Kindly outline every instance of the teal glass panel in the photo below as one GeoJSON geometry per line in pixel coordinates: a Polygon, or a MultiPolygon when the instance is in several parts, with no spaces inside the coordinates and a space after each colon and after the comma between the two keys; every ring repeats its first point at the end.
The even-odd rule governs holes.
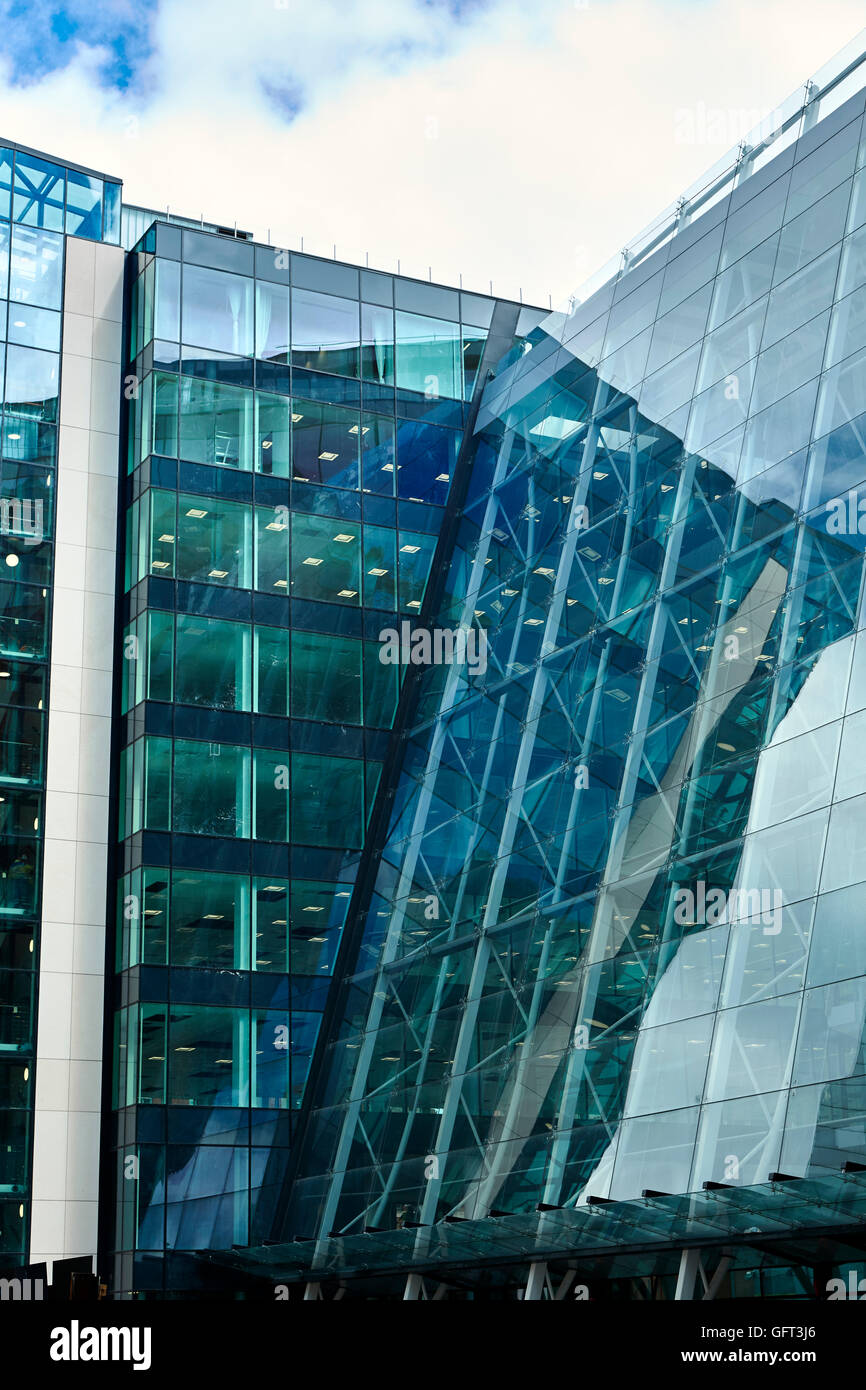
{"type": "Polygon", "coordinates": [[[280,477],[289,477],[291,472],[291,428],[292,406],[287,399],[257,392],[255,402],[256,414],[255,471],[280,477]]]}
{"type": "MultiPolygon", "coordinates": [[[[140,959],[141,963],[164,965],[168,963],[169,930],[169,878],[167,870],[159,868],[143,868],[140,875],[140,883],[134,884],[134,889],[138,889],[137,905],[140,910],[140,959]]],[[[131,964],[137,963],[135,953],[131,951],[131,964]]]]}
{"type": "Polygon", "coordinates": [[[363,762],[294,752],[292,756],[291,779],[291,807],[293,842],[302,844],[352,848],[360,847],[363,842],[364,824],[363,762]]]}
{"type": "Polygon", "coordinates": [[[439,398],[462,399],[464,391],[461,336],[458,324],[398,310],[396,314],[396,383],[398,387],[420,393],[432,401],[439,398]]]}
{"type": "Polygon", "coordinates": [[[252,551],[250,509],[242,504],[230,502],[220,498],[203,498],[181,493],[178,498],[176,577],[225,587],[250,588],[252,551]]]}
{"type": "Polygon", "coordinates": [[[21,428],[25,427],[25,422],[42,421],[54,423],[57,419],[59,383],[59,354],[10,345],[6,352],[5,407],[7,412],[12,412],[21,419],[21,428]]]}
{"type": "MultiPolygon", "coordinates": [[[[170,816],[172,777],[171,739],[148,736],[136,743],[136,777],[143,753],[143,801],[144,811],[143,826],[148,829],[169,830],[171,825],[170,816]]],[[[134,823],[134,829],[141,828],[134,823]]]]}
{"type": "Polygon", "coordinates": [[[288,915],[289,889],[288,880],[270,877],[265,879],[255,877],[252,882],[252,969],[268,972],[289,973],[289,938],[288,915]]]}
{"type": "Polygon", "coordinates": [[[256,627],[254,631],[254,671],[253,676],[254,708],[257,713],[285,717],[289,715],[289,652],[290,636],[287,630],[262,627],[256,627]]]}
{"type": "Polygon", "coordinates": [[[364,602],[368,607],[390,610],[396,608],[396,533],[391,529],[368,525],[363,528],[364,558],[363,562],[364,576],[363,584],[364,602]]]}
{"type": "Polygon", "coordinates": [[[178,703],[204,706],[226,710],[249,710],[251,703],[251,631],[247,625],[194,615],[177,614],[176,623],[175,680],[175,699],[178,703]]]}
{"type": "MultiPolygon", "coordinates": [[[[150,513],[147,569],[140,564],[131,578],[134,584],[149,570],[156,574],[172,578],[175,573],[175,559],[177,551],[176,522],[176,494],[153,489],[149,493],[150,513]]],[[[148,499],[146,494],[142,506],[142,523],[146,517],[148,499]]]]}
{"type": "Polygon", "coordinates": [[[272,1010],[254,1010],[251,1017],[252,1037],[252,1106],[258,1108],[281,1109],[290,1107],[290,1058],[292,1027],[288,1011],[272,1010]]]}
{"type": "Polygon", "coordinates": [[[181,380],[180,395],[180,457],[195,462],[251,470],[253,454],[253,392],[216,382],[184,376],[181,380]]]}
{"type": "Polygon", "coordinates": [[[217,967],[230,970],[249,968],[250,893],[249,879],[243,875],[174,870],[171,877],[170,938],[170,962],[174,965],[217,967]]]}
{"type": "Polygon", "coordinates": [[[222,836],[230,838],[247,838],[250,833],[250,749],[227,744],[174,740],[174,790],[172,828],[179,833],[222,836]]]}
{"type": "Polygon", "coordinates": [[[291,634],[291,713],[294,718],[316,720],[335,723],[361,724],[362,717],[361,643],[356,640],[329,635],[296,631],[291,634]]]}
{"type": "Polygon", "coordinates": [[[291,885],[291,907],[290,930],[291,969],[293,974],[316,975],[331,973],[345,920],[351,895],[344,885],[302,880],[294,880],[291,885]]]}
{"type": "Polygon", "coordinates": [[[255,839],[286,843],[289,838],[289,754],[284,751],[256,748],[254,752],[254,789],[252,834],[255,839]]]}
{"type": "Polygon", "coordinates": [[[174,616],[170,613],[152,610],[147,614],[147,698],[153,700],[171,701],[174,697],[172,675],[174,631],[174,616]]]}
{"type": "Polygon", "coordinates": [[[364,642],[364,722],[374,727],[390,728],[393,722],[399,690],[399,667],[395,664],[384,664],[380,659],[383,648],[380,642],[364,642]]]}
{"type": "Polygon", "coordinates": [[[165,1005],[144,1003],[138,1007],[140,1032],[138,1047],[140,1058],[140,1081],[137,1089],[127,1096],[127,1103],[139,1103],[162,1105],[166,1104],[167,1040],[167,1022],[165,1005]]]}
{"type": "Polygon", "coordinates": [[[255,515],[256,536],[255,557],[255,589],[284,595],[288,592],[289,570],[289,532],[288,507],[279,506],[272,509],[256,508],[255,515]]]}
{"type": "Polygon", "coordinates": [[[294,513],[292,517],[291,592],[295,598],[315,599],[352,606],[360,606],[361,570],[361,529],[357,524],[294,513]]]}

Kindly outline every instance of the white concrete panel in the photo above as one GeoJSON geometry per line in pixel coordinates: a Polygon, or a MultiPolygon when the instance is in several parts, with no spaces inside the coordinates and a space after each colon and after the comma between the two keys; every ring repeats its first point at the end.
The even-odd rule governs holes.
{"type": "Polygon", "coordinates": [[[96,1252],[108,837],[110,832],[108,807],[113,649],[123,255],[121,249],[68,238],[66,260],[64,345],[61,380],[55,573],[49,723],[38,1049],[36,1110],[31,1258],[46,1260],[96,1252]]]}

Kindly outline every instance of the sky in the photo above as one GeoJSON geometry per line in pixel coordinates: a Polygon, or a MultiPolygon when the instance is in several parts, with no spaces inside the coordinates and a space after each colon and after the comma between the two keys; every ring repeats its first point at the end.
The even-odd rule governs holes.
{"type": "Polygon", "coordinates": [[[264,242],[344,259],[444,282],[515,298],[555,308],[853,37],[864,24],[861,0],[548,0],[114,0],[0,0],[0,136],[124,179],[124,201],[244,228],[264,242]]]}

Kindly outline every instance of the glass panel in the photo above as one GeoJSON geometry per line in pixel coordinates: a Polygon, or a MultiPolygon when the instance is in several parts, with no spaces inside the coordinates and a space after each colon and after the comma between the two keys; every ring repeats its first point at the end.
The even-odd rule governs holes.
{"type": "Polygon", "coordinates": [[[178,498],[178,525],[176,569],[177,578],[215,584],[225,587],[250,588],[251,552],[251,520],[249,508],[220,498],[201,498],[181,493],[178,498]]]}
{"type": "Polygon", "coordinates": [[[396,477],[395,458],[395,428],[394,421],[378,415],[364,414],[361,432],[362,463],[362,490],[394,496],[396,477]]]}
{"type": "Polygon", "coordinates": [[[289,969],[288,930],[288,880],[276,878],[255,878],[253,884],[253,969],[271,972],[287,973],[289,969]]]}
{"type": "Polygon", "coordinates": [[[294,843],[312,845],[357,848],[363,843],[364,813],[363,763],[359,761],[295,753],[292,757],[291,781],[292,829],[294,843]]]}
{"type": "Polygon", "coordinates": [[[398,493],[400,497],[416,501],[443,504],[447,499],[451,479],[459,450],[461,436],[457,431],[420,422],[399,421],[397,432],[398,493]]]}
{"type": "MultiPolygon", "coordinates": [[[[155,454],[171,458],[178,457],[178,376],[155,371],[152,375],[153,428],[152,449],[155,454]]],[[[152,378],[147,378],[146,387],[152,378]]]]}
{"type": "Polygon", "coordinates": [[[356,524],[296,513],[292,515],[292,563],[291,592],[294,597],[360,606],[361,562],[360,527],[356,524]]]}
{"type": "Polygon", "coordinates": [[[653,1113],[669,1109],[673,1101],[701,1102],[714,1017],[711,1013],[700,1018],[688,1019],[660,1027],[644,1029],[639,1033],[633,1059],[625,1105],[625,1115],[653,1113]]]}
{"type": "Polygon", "coordinates": [[[356,412],[297,399],[292,406],[292,474],[296,479],[357,489],[359,485],[358,461],[359,457],[360,427],[359,417],[356,412]]]}
{"type": "Polygon", "coordinates": [[[172,964],[217,967],[229,970],[247,968],[249,931],[249,881],[245,876],[177,870],[172,873],[170,920],[170,959],[172,964]]]}
{"type": "Polygon", "coordinates": [[[12,230],[9,297],[13,301],[23,302],[47,308],[61,309],[62,300],[63,238],[57,234],[16,225],[12,230]]]}
{"type": "Polygon", "coordinates": [[[866,1019],[866,977],[832,983],[825,987],[806,991],[792,1083],[801,1085],[864,1073],[863,1038],[866,1019]]]}
{"type": "Polygon", "coordinates": [[[364,603],[370,607],[393,610],[396,605],[396,534],[393,530],[382,527],[366,525],[364,529],[364,603]]]}
{"type": "Polygon", "coordinates": [[[256,528],[255,585],[258,590],[284,594],[288,593],[289,565],[289,536],[288,507],[278,506],[272,509],[256,508],[255,518],[256,528]]]}
{"type": "Polygon", "coordinates": [[[177,344],[180,339],[180,262],[158,258],[153,262],[155,269],[155,336],[177,344]]]}
{"type": "Polygon", "coordinates": [[[458,324],[398,310],[396,314],[396,384],[400,388],[419,392],[431,401],[440,398],[461,399],[463,394],[461,348],[461,338],[458,324]]]}
{"type": "Polygon", "coordinates": [[[8,331],[9,341],[28,347],[42,349],[54,353],[59,352],[60,346],[61,314],[57,312],[24,304],[13,306],[13,313],[9,316],[8,331]]]}
{"type": "Polygon", "coordinates": [[[433,556],[435,552],[437,537],[426,534],[400,530],[398,539],[399,583],[399,609],[412,612],[420,610],[433,556]]]}
{"type": "Polygon", "coordinates": [[[191,615],[177,614],[175,700],[180,703],[230,710],[250,710],[250,629],[246,625],[191,615]]]}
{"type": "Polygon", "coordinates": [[[252,835],[257,839],[286,843],[289,838],[289,777],[288,754],[278,750],[256,749],[254,753],[254,814],[252,835]]]}
{"type": "Polygon", "coordinates": [[[353,724],[362,723],[361,678],[361,643],[347,638],[296,631],[291,634],[291,713],[294,718],[353,724]]]}
{"type": "Polygon", "coordinates": [[[811,987],[866,974],[866,883],[861,883],[835,892],[822,894],[818,899],[812,936],[812,945],[809,958],[807,982],[811,987]]]}
{"type": "Polygon", "coordinates": [[[180,448],[181,457],[196,462],[226,466],[248,470],[252,467],[253,392],[211,381],[183,376],[181,380],[181,396],[180,415],[181,425],[180,448]]]}
{"type": "Polygon", "coordinates": [[[361,309],[362,337],[362,373],[365,379],[389,385],[394,384],[394,315],[392,309],[363,303],[361,309]]]}
{"type": "Polygon", "coordinates": [[[776,1090],[786,1083],[799,1014],[799,995],[789,995],[724,1011],[718,1016],[707,1078],[706,1099],[716,1100],[776,1090]]]}
{"type": "Polygon", "coordinates": [[[289,646],[290,636],[287,630],[263,627],[255,627],[254,709],[259,713],[285,717],[289,715],[289,646]]]}
{"type": "Polygon", "coordinates": [[[255,463],[256,471],[281,477],[289,477],[291,472],[290,461],[290,440],[292,407],[290,401],[281,397],[256,393],[256,430],[255,463]]]}
{"type": "Polygon", "coordinates": [[[291,886],[291,969],[293,974],[314,975],[331,972],[345,921],[351,895],[344,885],[306,881],[294,881],[291,886]]]}
{"type": "Polygon", "coordinates": [[[16,150],[13,205],[13,217],[14,221],[62,233],[64,225],[65,169],[16,150]]]}
{"type": "Polygon", "coordinates": [[[5,395],[6,409],[32,421],[56,422],[59,384],[59,354],[10,345],[7,350],[5,395]]]}
{"type": "MultiPolygon", "coordinates": [[[[687,1189],[700,1110],[696,1108],[676,1111],[650,1117],[629,1120],[621,1123],[610,1195],[614,1201],[640,1197],[644,1190],[678,1193],[687,1189]]],[[[602,1196],[602,1174],[614,1159],[606,1153],[590,1183],[591,1192],[602,1196]]]]}
{"type": "Polygon", "coordinates": [[[256,285],[256,357],[286,364],[289,360],[289,287],[259,280],[256,285]]]}
{"type": "Polygon", "coordinates": [[[182,319],[183,343],[190,345],[212,349],[237,356],[253,356],[253,281],[245,277],[186,263],[183,268],[182,319]]]}
{"type": "Polygon", "coordinates": [[[67,172],[67,181],[66,232],[81,237],[99,241],[102,236],[102,219],[103,180],[69,168],[67,172]]]}
{"type": "Polygon", "coordinates": [[[248,838],[250,831],[250,749],[224,744],[175,740],[174,751],[175,788],[173,812],[174,832],[248,838]]]}
{"type": "Polygon", "coordinates": [[[292,360],[295,365],[305,368],[351,376],[359,376],[359,305],[357,301],[296,288],[292,292],[292,360]]]}
{"type": "Polygon", "coordinates": [[[177,1005],[172,1007],[169,1018],[169,1103],[176,1105],[239,1106],[248,1104],[248,1016],[246,1011],[226,1008],[177,1005]]]}

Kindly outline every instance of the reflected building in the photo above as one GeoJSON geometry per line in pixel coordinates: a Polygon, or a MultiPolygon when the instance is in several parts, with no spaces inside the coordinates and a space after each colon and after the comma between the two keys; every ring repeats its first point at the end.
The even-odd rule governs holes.
{"type": "Polygon", "coordinates": [[[828,1280],[863,1263],[857,1228],[866,1198],[866,949],[861,944],[866,644],[862,584],[866,505],[866,45],[857,42],[779,110],[775,125],[717,165],[562,314],[261,245],[246,234],[121,206],[117,182],[87,173],[90,214],[79,213],[83,173],[56,165],[64,190],[32,213],[13,172],[37,156],[9,148],[8,315],[2,469],[7,566],[3,659],[9,668],[3,804],[14,832],[3,868],[4,1020],[0,1122],[11,1135],[0,1247],[9,1263],[95,1253],[115,1297],[239,1295],[490,1298],[701,1296],[824,1297],[828,1280]],[[33,276],[56,287],[21,341],[16,319],[33,276]],[[43,261],[37,275],[21,247],[38,235],[43,261]],[[37,499],[46,530],[33,545],[37,499]]]}

